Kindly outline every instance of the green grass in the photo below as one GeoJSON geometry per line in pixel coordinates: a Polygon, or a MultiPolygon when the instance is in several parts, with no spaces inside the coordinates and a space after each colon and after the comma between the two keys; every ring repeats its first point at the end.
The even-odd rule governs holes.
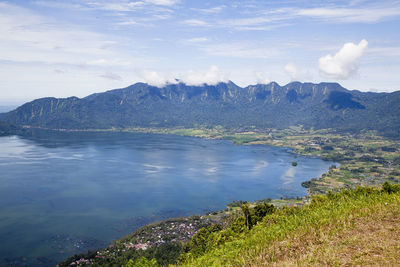
{"type": "MultiPolygon", "coordinates": [[[[389,248],[385,251],[371,255],[370,251],[378,250],[390,243],[393,234],[398,233],[400,210],[400,192],[389,194],[375,188],[359,188],[352,191],[344,190],[339,193],[315,196],[310,204],[300,208],[283,208],[266,217],[252,229],[233,237],[232,240],[219,246],[209,248],[205,254],[199,257],[187,257],[183,266],[259,266],[275,264],[280,265],[298,265],[302,266],[317,265],[368,264],[379,262],[391,264],[399,263],[400,257],[399,242],[393,251],[389,248]],[[396,228],[385,231],[387,240],[383,240],[375,247],[371,247],[373,243],[370,239],[358,242],[350,238],[355,234],[349,234],[361,230],[362,234],[367,233],[369,229],[358,229],[370,224],[380,224],[383,218],[389,218],[389,224],[396,228]],[[345,242],[361,249],[355,249],[353,254],[346,252],[348,248],[345,242]],[[340,250],[349,257],[338,257],[340,250]]],[[[372,240],[379,240],[380,238],[372,235],[372,240]]],[[[380,237],[386,236],[380,232],[380,237]]],[[[395,188],[400,189],[399,185],[395,188]]]]}

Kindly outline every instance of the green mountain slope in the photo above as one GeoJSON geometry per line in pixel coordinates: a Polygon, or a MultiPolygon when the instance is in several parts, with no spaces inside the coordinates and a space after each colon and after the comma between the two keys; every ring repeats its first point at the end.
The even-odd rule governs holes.
{"type": "Polygon", "coordinates": [[[14,124],[57,129],[95,129],[139,127],[193,127],[202,126],[211,127],[219,125],[227,128],[256,127],[284,128],[300,124],[306,127],[323,128],[334,128],[346,131],[359,131],[363,129],[376,130],[387,135],[399,136],[400,122],[400,92],[388,93],[365,93],[347,90],[336,83],[324,83],[316,84],[293,82],[281,87],[276,83],[252,85],[242,88],[231,82],[214,85],[190,86],[181,83],[158,88],[140,82],[128,87],[91,95],[81,99],[74,97],[61,99],[53,98],[43,98],[24,104],[15,110],[1,115],[2,119],[14,124]]]}

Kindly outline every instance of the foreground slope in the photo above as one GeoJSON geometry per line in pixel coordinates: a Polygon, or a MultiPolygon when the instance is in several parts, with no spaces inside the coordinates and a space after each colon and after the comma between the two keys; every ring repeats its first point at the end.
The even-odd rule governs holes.
{"type": "Polygon", "coordinates": [[[190,86],[182,83],[166,85],[163,89],[143,83],[138,83],[128,87],[91,95],[81,99],[76,97],[64,98],[42,98],[25,104],[13,111],[1,115],[1,119],[14,124],[57,129],[99,129],[141,127],[195,127],[204,126],[208,127],[221,126],[228,128],[253,127],[284,128],[294,125],[318,128],[334,128],[347,131],[359,131],[363,129],[378,130],[386,135],[399,136],[400,122],[400,92],[388,93],[365,93],[347,90],[336,83],[322,83],[318,84],[294,82],[281,87],[276,83],[252,85],[242,88],[231,82],[214,85],[190,86]]]}
{"type": "Polygon", "coordinates": [[[205,251],[202,255],[189,253],[185,254],[186,262],[182,265],[191,266],[292,266],[294,265],[307,266],[360,265],[393,266],[400,263],[400,187],[386,184],[383,190],[368,188],[361,188],[351,191],[346,190],[336,194],[330,194],[323,196],[315,196],[310,204],[302,208],[290,208],[279,210],[267,216],[252,229],[241,233],[231,234],[227,241],[219,245],[226,232],[222,231],[217,234],[212,234],[205,242],[206,246],[205,251]]]}
{"type": "MultiPolygon", "coordinates": [[[[385,183],[382,188],[360,187],[356,189],[313,196],[311,202],[304,206],[274,206],[262,201],[251,204],[247,203],[237,209],[236,203],[229,209],[216,215],[219,219],[213,222],[208,219],[217,217],[200,216],[207,221],[188,242],[175,242],[161,233],[167,242],[160,245],[143,250],[134,246],[143,246],[144,241],[160,234],[157,229],[170,229],[171,233],[177,234],[174,225],[188,224],[200,220],[199,216],[169,220],[141,228],[136,232],[117,241],[106,248],[83,255],[76,255],[59,264],[59,266],[123,266],[127,267],[150,266],[169,266],[173,264],[188,266],[334,266],[338,265],[379,266],[394,266],[400,262],[400,185],[385,183]]],[[[184,232],[181,237],[187,237],[184,232]]]]}

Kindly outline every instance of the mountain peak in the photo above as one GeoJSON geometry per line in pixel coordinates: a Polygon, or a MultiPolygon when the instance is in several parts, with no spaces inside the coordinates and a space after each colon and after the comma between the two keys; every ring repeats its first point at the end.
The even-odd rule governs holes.
{"type": "Polygon", "coordinates": [[[282,128],[300,124],[305,127],[345,129],[354,131],[362,129],[370,129],[390,131],[399,135],[398,128],[400,124],[400,110],[392,110],[391,107],[400,105],[400,93],[389,99],[386,95],[365,93],[347,90],[337,83],[308,83],[294,82],[281,86],[277,83],[251,85],[243,88],[230,81],[209,85],[191,85],[182,83],[172,84],[160,88],[143,83],[137,83],[125,88],[112,90],[102,93],[93,94],[81,99],[75,97],[58,99],[54,98],[39,99],[28,103],[4,115],[2,119],[12,124],[59,129],[86,129],[144,127],[196,127],[200,125],[210,127],[220,125],[227,128],[248,127],[252,126],[264,128],[282,128]],[[384,120],[380,120],[383,114],[392,114],[384,120]]]}

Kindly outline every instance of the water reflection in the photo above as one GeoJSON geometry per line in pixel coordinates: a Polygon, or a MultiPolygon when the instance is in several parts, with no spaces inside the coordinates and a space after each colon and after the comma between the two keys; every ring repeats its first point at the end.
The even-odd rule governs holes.
{"type": "Polygon", "coordinates": [[[307,191],[300,186],[301,182],[320,175],[328,169],[331,163],[316,159],[295,156],[284,149],[265,146],[236,146],[227,141],[163,135],[120,133],[97,133],[79,132],[75,133],[34,131],[27,137],[0,137],[0,241],[0,267],[4,258],[15,259],[22,257],[31,265],[39,264],[37,258],[48,259],[50,263],[71,255],[72,250],[58,247],[57,240],[70,240],[70,247],[80,248],[108,242],[132,231],[143,224],[162,219],[224,208],[227,203],[236,200],[252,200],[285,196],[302,196],[307,191]],[[296,159],[298,167],[293,167],[289,164],[296,159]]]}
{"type": "Polygon", "coordinates": [[[296,171],[296,167],[292,166],[289,166],[286,171],[282,174],[281,179],[283,183],[283,185],[286,185],[294,182],[295,178],[296,171]]]}

